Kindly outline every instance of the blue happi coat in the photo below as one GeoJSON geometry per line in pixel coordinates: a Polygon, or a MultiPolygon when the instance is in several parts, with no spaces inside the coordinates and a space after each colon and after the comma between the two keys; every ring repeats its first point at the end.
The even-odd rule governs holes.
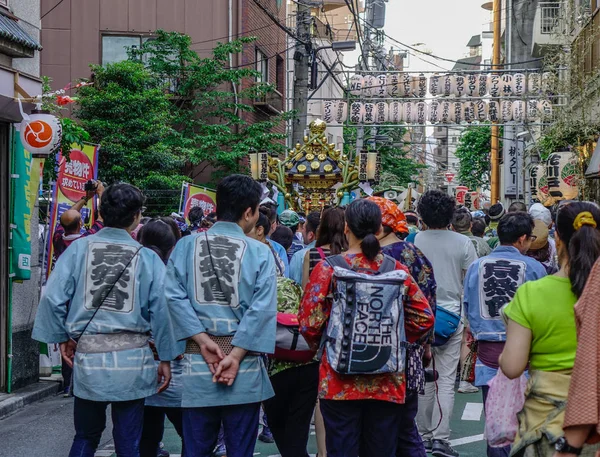
{"type": "MultiPolygon", "coordinates": [[[[145,247],[132,257],[141,245],[125,230],[106,227],[96,234],[77,240],[61,255],[48,281],[37,311],[32,338],[41,342],[52,343],[66,342],[69,338],[78,339],[99,304],[99,310],[85,331],[85,335],[110,334],[127,332],[152,334],[161,360],[173,360],[181,349],[173,338],[172,328],[164,297],[164,283],[165,267],[158,255],[145,247]],[[116,280],[116,284],[103,303],[101,297],[116,280]],[[134,259],[117,281],[118,277],[130,258],[134,259]]],[[[83,353],[79,351],[75,354],[73,378],[75,396],[93,401],[124,401],[148,397],[156,392],[158,386],[157,371],[152,350],[147,345],[139,348],[99,353],[83,353]]]]}
{"type": "MultiPolygon", "coordinates": [[[[268,246],[246,236],[236,223],[218,222],[206,232],[183,238],[177,245],[168,262],[165,291],[176,339],[182,341],[202,332],[217,336],[234,335],[233,345],[256,353],[273,353],[275,345],[276,315],[277,307],[276,270],[272,252],[268,246]]],[[[182,407],[209,407],[260,402],[274,395],[262,356],[247,355],[241,363],[237,378],[231,387],[212,382],[212,375],[202,356],[195,354],[186,354],[183,360],[183,390],[182,407]]]]}

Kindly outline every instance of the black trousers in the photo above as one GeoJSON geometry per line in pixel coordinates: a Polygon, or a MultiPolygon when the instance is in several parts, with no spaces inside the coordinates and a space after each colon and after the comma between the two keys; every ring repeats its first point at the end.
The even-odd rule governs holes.
{"type": "Polygon", "coordinates": [[[399,424],[402,419],[404,405],[378,400],[326,400],[320,399],[320,405],[325,425],[326,437],[326,444],[328,457],[359,457],[375,457],[394,456],[396,452],[400,430],[399,424]]]}
{"type": "Polygon", "coordinates": [[[319,363],[312,363],[307,365],[291,368],[276,374],[270,378],[276,396],[263,403],[269,427],[273,435],[275,442],[282,457],[308,457],[307,446],[310,433],[310,425],[312,416],[316,403],[318,387],[319,371],[319,363]]]}
{"type": "MultiPolygon", "coordinates": [[[[144,418],[142,434],[140,445],[140,457],[156,457],[159,449],[159,444],[163,437],[164,433],[164,429],[165,415],[171,422],[179,435],[183,440],[182,413],[181,408],[158,407],[150,406],[144,406],[144,418]]],[[[184,450],[181,455],[185,455],[184,450]]]]}

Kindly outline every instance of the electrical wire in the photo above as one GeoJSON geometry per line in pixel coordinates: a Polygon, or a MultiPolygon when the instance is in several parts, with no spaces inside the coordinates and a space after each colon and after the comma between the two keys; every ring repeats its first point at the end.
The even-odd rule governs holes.
{"type": "Polygon", "coordinates": [[[60,0],[59,2],[48,11],[40,17],[40,21],[42,20],[49,14],[53,11],[64,2],[64,0],[60,0]]]}

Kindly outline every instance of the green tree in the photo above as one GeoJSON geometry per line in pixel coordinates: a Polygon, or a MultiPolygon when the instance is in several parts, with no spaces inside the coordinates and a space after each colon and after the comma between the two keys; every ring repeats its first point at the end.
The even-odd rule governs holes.
{"type": "Polygon", "coordinates": [[[94,141],[101,144],[101,152],[99,156],[99,178],[106,182],[126,181],[143,188],[160,183],[167,188],[177,189],[186,178],[181,172],[187,160],[187,155],[182,134],[174,128],[176,118],[169,98],[164,89],[164,81],[147,69],[140,62],[127,61],[101,66],[93,66],[94,84],[82,88],[79,92],[79,105],[75,108],[74,113],[91,136],[94,141]]]}
{"type": "Polygon", "coordinates": [[[273,84],[256,84],[252,82],[261,75],[250,67],[230,68],[230,56],[241,53],[245,46],[255,41],[255,37],[245,37],[230,42],[217,44],[210,58],[201,58],[191,47],[191,38],[183,34],[158,30],[155,39],[147,41],[141,48],[130,50],[130,58],[145,61],[148,69],[154,74],[161,76],[168,86],[174,101],[174,117],[192,165],[203,164],[198,170],[211,166],[218,171],[215,176],[241,171],[242,162],[250,150],[267,150],[275,154],[285,152],[285,134],[272,131],[291,117],[291,113],[271,117],[266,120],[249,123],[242,114],[256,111],[251,101],[275,91],[273,84]],[[236,87],[234,94],[232,84],[236,87]]]}
{"type": "MultiPolygon", "coordinates": [[[[415,176],[417,176],[420,170],[426,168],[426,166],[418,163],[410,157],[414,145],[410,142],[405,141],[406,132],[406,128],[398,126],[390,126],[377,128],[377,137],[387,137],[387,140],[376,142],[375,146],[380,155],[381,161],[381,179],[376,190],[393,186],[406,186],[410,183],[415,182],[415,176]]],[[[344,128],[344,151],[349,157],[353,157],[356,151],[357,128],[344,128]]],[[[371,129],[366,129],[364,138],[365,144],[372,138],[372,133],[371,129]]]]}
{"type": "Polygon", "coordinates": [[[456,156],[460,162],[458,177],[460,183],[472,189],[477,189],[481,188],[486,190],[490,188],[490,177],[491,167],[490,162],[491,140],[491,128],[488,124],[483,126],[470,127],[464,131],[460,138],[456,152],[456,156]]]}

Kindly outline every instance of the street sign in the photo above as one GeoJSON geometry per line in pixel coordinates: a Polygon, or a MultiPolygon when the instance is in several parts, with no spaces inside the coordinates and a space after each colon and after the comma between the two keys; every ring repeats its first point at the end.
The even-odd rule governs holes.
{"type": "Polygon", "coordinates": [[[446,180],[450,183],[452,182],[455,176],[455,174],[450,172],[446,172],[445,174],[446,180]]]}

